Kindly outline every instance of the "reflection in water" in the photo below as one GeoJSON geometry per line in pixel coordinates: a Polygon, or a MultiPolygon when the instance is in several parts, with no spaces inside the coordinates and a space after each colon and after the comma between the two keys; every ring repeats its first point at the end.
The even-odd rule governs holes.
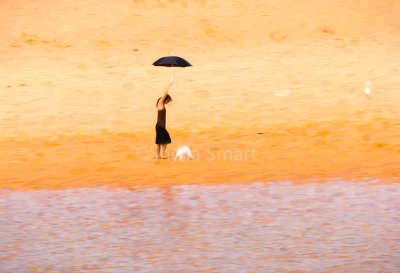
{"type": "Polygon", "coordinates": [[[394,272],[400,270],[400,184],[377,185],[337,183],[294,185],[287,183],[268,184],[201,186],[176,186],[164,189],[144,188],[135,190],[77,189],[58,191],[3,192],[0,197],[0,272],[187,272],[286,272],[291,271],[334,272],[394,272]]]}

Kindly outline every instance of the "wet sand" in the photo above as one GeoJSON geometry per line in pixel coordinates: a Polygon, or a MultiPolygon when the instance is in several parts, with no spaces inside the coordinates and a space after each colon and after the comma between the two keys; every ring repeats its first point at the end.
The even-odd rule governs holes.
{"type": "Polygon", "coordinates": [[[0,160],[3,167],[1,184],[2,188],[19,189],[61,189],[73,187],[101,186],[131,188],[135,186],[165,186],[179,184],[249,183],[254,182],[291,180],[298,183],[314,181],[324,182],[338,177],[350,181],[364,181],[377,178],[383,183],[387,181],[398,182],[398,167],[400,147],[393,142],[397,139],[395,129],[386,127],[389,122],[383,120],[368,123],[362,123],[357,126],[348,122],[307,124],[303,127],[284,127],[285,125],[266,128],[248,129],[243,132],[239,131],[235,135],[231,132],[215,128],[208,132],[188,134],[172,130],[171,134],[175,136],[175,142],[171,147],[170,160],[156,160],[155,146],[151,143],[154,139],[153,133],[143,132],[132,134],[105,132],[95,135],[69,136],[46,139],[6,140],[1,145],[3,156],[0,160]],[[195,160],[182,162],[173,160],[174,148],[190,141],[195,160]]]}
{"type": "Polygon", "coordinates": [[[1,192],[0,197],[0,271],[5,273],[36,272],[252,272],[398,272],[400,266],[399,231],[400,184],[379,185],[374,181],[363,183],[348,183],[337,181],[331,183],[316,183],[304,185],[295,185],[291,183],[254,183],[250,185],[176,186],[161,188],[137,188],[133,191],[121,189],[113,191],[102,188],[88,188],[53,191],[1,192]]]}

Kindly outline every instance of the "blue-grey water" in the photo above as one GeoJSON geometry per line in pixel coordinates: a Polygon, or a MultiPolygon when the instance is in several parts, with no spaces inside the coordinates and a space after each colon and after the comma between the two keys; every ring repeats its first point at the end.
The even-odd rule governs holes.
{"type": "Polygon", "coordinates": [[[135,190],[96,188],[88,188],[53,191],[0,191],[0,273],[32,272],[222,272],[400,272],[400,184],[352,183],[311,183],[297,186],[287,182],[246,185],[178,186],[167,188],[139,188],[135,190]]]}

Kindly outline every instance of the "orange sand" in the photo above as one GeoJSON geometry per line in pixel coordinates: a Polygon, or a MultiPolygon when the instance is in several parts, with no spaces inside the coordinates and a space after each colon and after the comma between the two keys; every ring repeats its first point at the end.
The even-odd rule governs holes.
{"type": "Polygon", "coordinates": [[[400,22],[398,18],[400,3],[396,1],[333,1],[324,0],[292,1],[209,1],[205,0],[173,1],[127,0],[47,1],[2,1],[0,5],[0,67],[0,126],[1,130],[0,187],[29,189],[79,187],[105,185],[130,187],[138,185],[158,186],[172,184],[245,182],[278,180],[319,181],[339,177],[350,180],[380,179],[398,181],[400,157],[400,68],[400,22]],[[172,154],[179,145],[188,145],[195,151],[196,159],[191,162],[157,161],[152,159],[154,152],[155,101],[162,93],[169,77],[169,69],[150,66],[156,59],[169,54],[171,50],[191,62],[194,67],[175,70],[178,85],[171,93],[174,102],[167,109],[167,125],[173,142],[168,149],[172,154]],[[373,83],[370,99],[362,92],[367,79],[373,83]]]}

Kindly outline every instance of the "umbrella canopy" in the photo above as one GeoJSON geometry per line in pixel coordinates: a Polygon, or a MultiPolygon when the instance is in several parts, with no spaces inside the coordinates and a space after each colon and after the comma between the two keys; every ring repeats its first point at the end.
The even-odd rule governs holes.
{"type": "Polygon", "coordinates": [[[168,56],[159,59],[155,62],[152,64],[155,66],[177,67],[184,67],[191,66],[191,64],[189,62],[182,58],[177,56],[168,56]]]}

